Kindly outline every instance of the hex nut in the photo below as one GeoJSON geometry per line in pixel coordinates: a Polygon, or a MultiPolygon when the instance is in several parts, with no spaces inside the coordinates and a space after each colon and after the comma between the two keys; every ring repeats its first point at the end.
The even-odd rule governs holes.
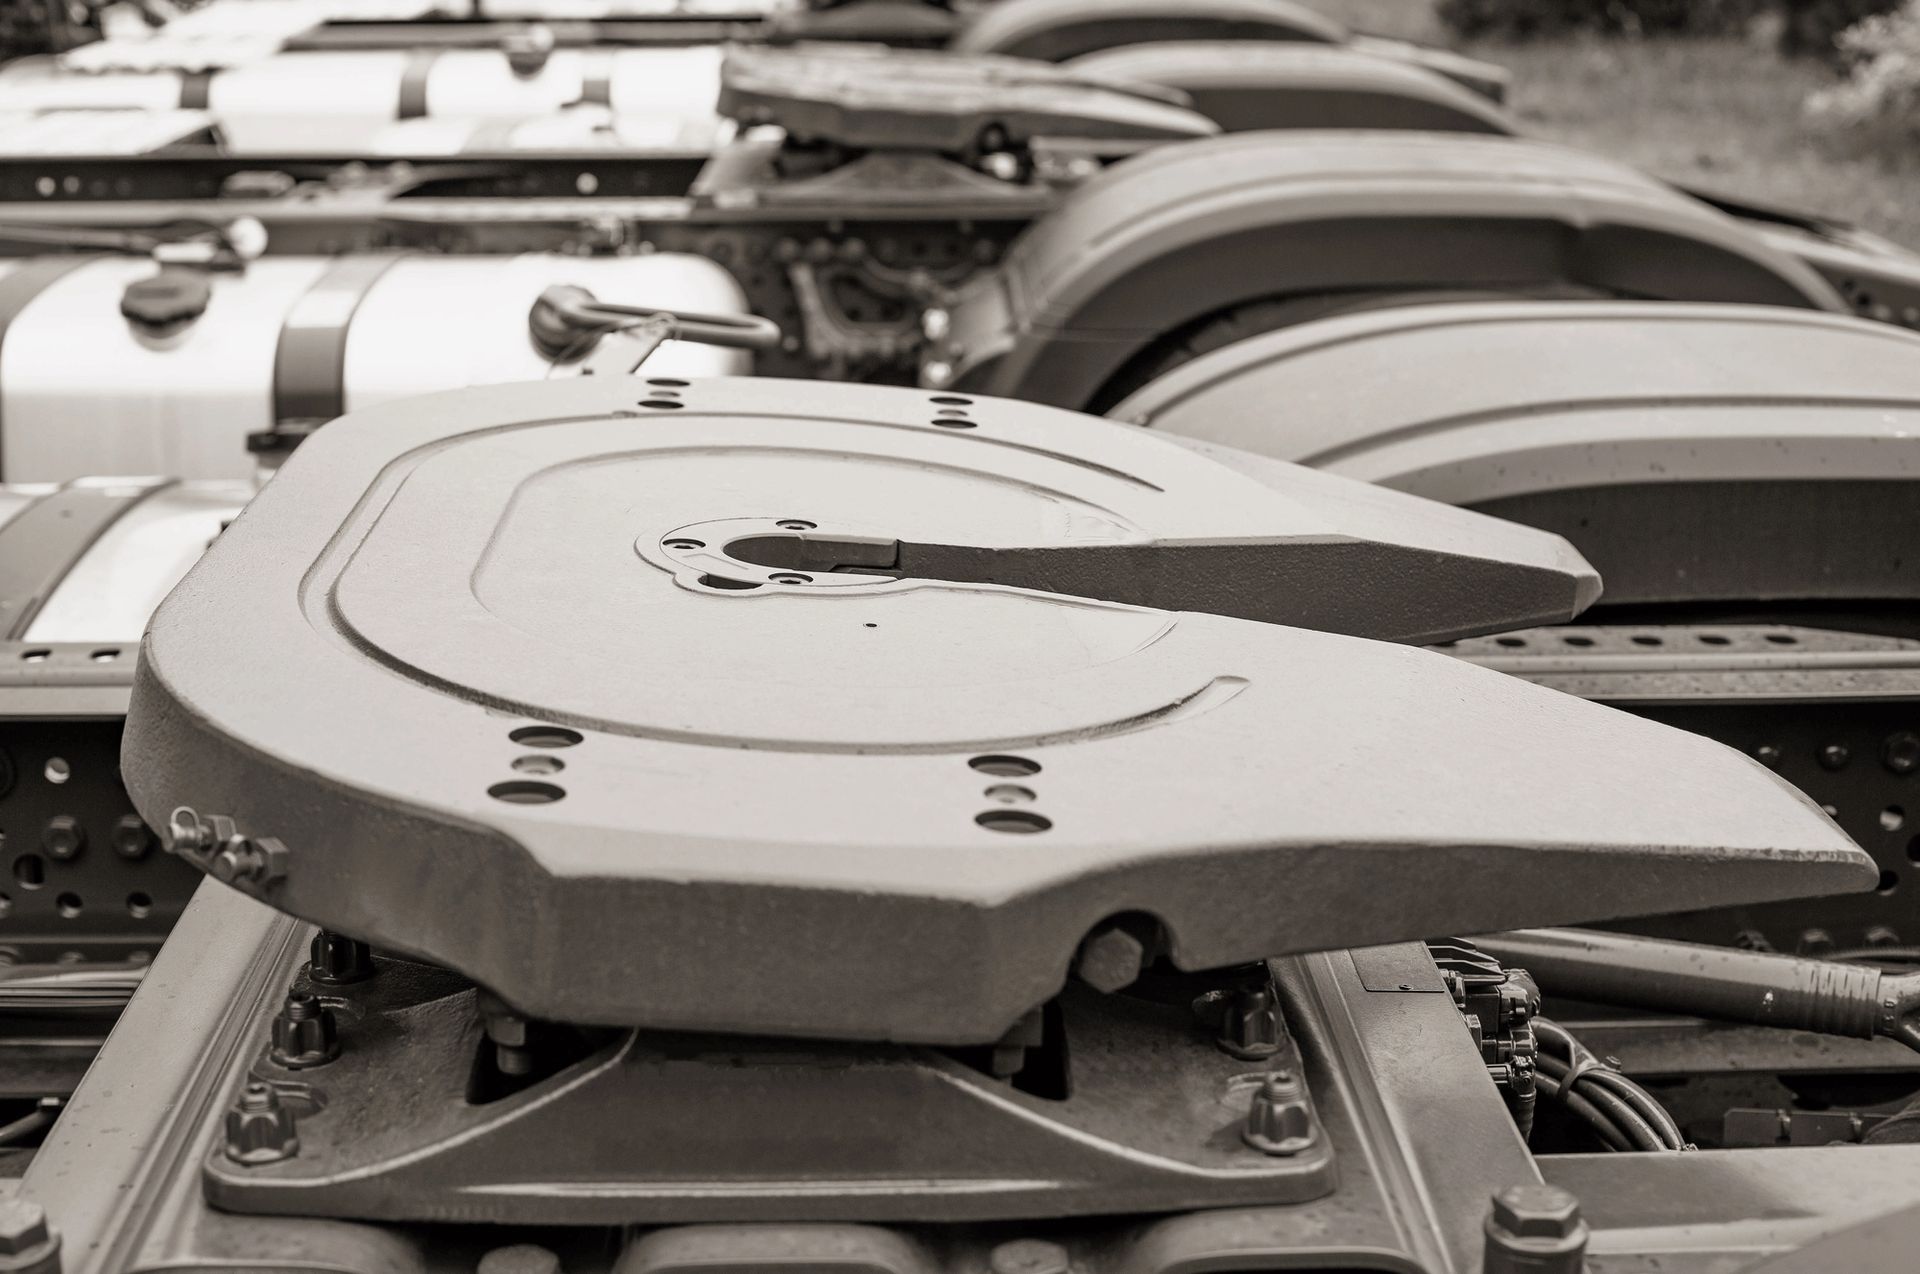
{"type": "Polygon", "coordinates": [[[152,832],[138,815],[123,815],[116,823],[112,835],[113,848],[118,855],[130,861],[143,859],[151,852],[155,839],[152,832]]]}
{"type": "Polygon", "coordinates": [[[1140,976],[1147,951],[1139,939],[1118,926],[1110,925],[1090,935],[1082,945],[1075,964],[1075,972],[1080,979],[1098,991],[1109,994],[1114,993],[1130,985],[1140,976]]]}
{"type": "Polygon", "coordinates": [[[59,1235],[49,1226],[42,1205],[30,1200],[12,1197],[0,1202],[0,1270],[12,1274],[57,1274],[61,1267],[59,1235]]]}
{"type": "Polygon", "coordinates": [[[61,813],[50,818],[42,830],[41,841],[43,849],[50,858],[61,861],[68,861],[77,857],[86,844],[86,831],[77,818],[61,813]]]}
{"type": "Polygon", "coordinates": [[[1580,1213],[1578,1201],[1569,1191],[1548,1184],[1527,1184],[1504,1188],[1494,1194],[1484,1229],[1486,1244],[1483,1265],[1484,1274],[1578,1274],[1582,1269],[1590,1232],[1580,1213]]]}

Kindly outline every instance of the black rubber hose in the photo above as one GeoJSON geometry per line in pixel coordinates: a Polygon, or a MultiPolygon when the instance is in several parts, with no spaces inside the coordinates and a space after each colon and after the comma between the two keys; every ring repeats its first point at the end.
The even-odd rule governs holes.
{"type": "MultiPolygon", "coordinates": [[[[1566,1055],[1568,1071],[1577,1065],[1581,1067],[1581,1080],[1589,1079],[1613,1090],[1659,1133],[1667,1148],[1677,1150],[1685,1148],[1686,1139],[1671,1115],[1654,1095],[1623,1074],[1599,1063],[1597,1058],[1570,1031],[1551,1019],[1535,1016],[1533,1030],[1544,1046],[1550,1046],[1566,1055]]],[[[1559,1063],[1556,1057],[1543,1053],[1542,1059],[1559,1063]]]]}
{"type": "Polygon", "coordinates": [[[1552,1080],[1560,1092],[1571,1098],[1582,1098],[1603,1111],[1621,1129],[1635,1150],[1654,1151],[1670,1149],[1654,1126],[1617,1093],[1602,1086],[1589,1086],[1582,1091],[1579,1086],[1588,1076],[1583,1075],[1570,1086],[1566,1081],[1571,1068],[1554,1058],[1544,1056],[1540,1059],[1538,1073],[1552,1080]]]}
{"type": "Polygon", "coordinates": [[[1540,1095],[1559,1102],[1591,1129],[1610,1151],[1625,1152],[1634,1149],[1626,1134],[1602,1111],[1577,1093],[1567,1093],[1561,1085],[1543,1072],[1536,1070],[1536,1081],[1540,1095]]]}

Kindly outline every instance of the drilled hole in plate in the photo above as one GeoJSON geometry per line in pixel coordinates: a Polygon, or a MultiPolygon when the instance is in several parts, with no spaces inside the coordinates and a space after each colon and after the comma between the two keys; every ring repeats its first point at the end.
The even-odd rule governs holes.
{"type": "Polygon", "coordinates": [[[48,759],[43,769],[43,775],[48,783],[56,785],[66,784],[72,775],[71,765],[63,758],[56,756],[48,759]]]}
{"type": "Polygon", "coordinates": [[[57,911],[63,918],[70,919],[78,918],[83,912],[83,903],[81,898],[78,894],[71,892],[64,892],[56,897],[55,903],[57,911]]]}
{"type": "Polygon", "coordinates": [[[1030,810],[1004,808],[984,811],[975,817],[975,823],[988,830],[1011,834],[1036,834],[1050,829],[1052,825],[1050,820],[1030,810]]]}
{"type": "Polygon", "coordinates": [[[694,539],[672,539],[664,542],[664,547],[672,550],[685,551],[701,549],[705,547],[705,542],[694,539]]]}
{"type": "Polygon", "coordinates": [[[1561,638],[1564,645],[1576,648],[1589,648],[1595,645],[1595,640],[1589,637],[1576,635],[1568,635],[1561,638]]]}
{"type": "Polygon", "coordinates": [[[1004,754],[979,755],[969,760],[969,766],[979,772],[1001,777],[1028,777],[1039,773],[1042,768],[1039,763],[1023,757],[1004,754]]]}
{"type": "Polygon", "coordinates": [[[564,798],[565,790],[556,784],[530,780],[514,780],[494,784],[487,789],[490,796],[506,803],[529,805],[554,803],[564,798]]]}
{"type": "Polygon", "coordinates": [[[698,577],[698,583],[710,588],[733,591],[747,591],[759,588],[760,584],[756,582],[739,580],[712,574],[704,574],[698,577]]]}
{"type": "Polygon", "coordinates": [[[779,528],[794,531],[801,531],[817,529],[817,523],[801,519],[785,519],[775,523],[779,528]]]}
{"type": "Polygon", "coordinates": [[[15,881],[22,887],[29,890],[41,888],[45,883],[45,863],[39,854],[21,854],[15,859],[11,869],[15,881]]]}
{"type": "Polygon", "coordinates": [[[1896,805],[1890,805],[1882,810],[1879,816],[1880,824],[1885,831],[1892,832],[1899,831],[1905,824],[1905,812],[1903,807],[1896,805]]]}
{"type": "Polygon", "coordinates": [[[1880,874],[1879,881],[1877,885],[1877,892],[1883,895],[1892,893],[1896,890],[1900,882],[1899,874],[1892,869],[1884,869],[1880,874]]]}
{"type": "Polygon", "coordinates": [[[812,582],[812,577],[804,574],[794,573],[778,573],[768,576],[771,582],[790,585],[800,585],[812,582]]]}
{"type": "Polygon", "coordinates": [[[1012,805],[1030,803],[1038,797],[1033,789],[1018,784],[996,784],[986,788],[984,794],[987,799],[1003,804],[1012,805]]]}
{"type": "Polygon", "coordinates": [[[640,401],[638,405],[643,408],[673,410],[681,409],[685,406],[681,402],[655,398],[651,398],[640,401]]]}
{"type": "Polygon", "coordinates": [[[939,406],[960,407],[972,406],[973,402],[970,398],[952,395],[941,395],[930,398],[932,402],[939,406]]]}
{"type": "Polygon", "coordinates": [[[36,648],[23,651],[21,655],[22,661],[30,663],[46,662],[51,656],[51,650],[42,648],[36,648]]]}
{"type": "Polygon", "coordinates": [[[578,732],[564,727],[549,725],[530,725],[517,728],[509,732],[508,737],[512,742],[529,747],[554,749],[579,745],[585,737],[578,732]]]}
{"type": "Polygon", "coordinates": [[[1920,835],[1916,835],[1909,840],[1906,849],[1907,858],[1911,862],[1920,863],[1920,835]]]}
{"type": "Polygon", "coordinates": [[[1632,643],[1644,647],[1658,647],[1664,644],[1663,639],[1658,636],[1642,634],[1631,636],[1632,643]]]}
{"type": "Polygon", "coordinates": [[[975,423],[969,420],[961,419],[943,418],[934,420],[930,423],[940,427],[955,429],[972,429],[976,427],[975,423]]]}
{"type": "Polygon", "coordinates": [[[517,772],[526,774],[549,775],[561,772],[565,767],[565,762],[558,757],[550,755],[533,754],[515,758],[511,763],[511,768],[517,772]]]}
{"type": "Polygon", "coordinates": [[[1790,634],[1778,633],[1770,633],[1765,635],[1765,639],[1772,644],[1781,645],[1798,645],[1798,638],[1790,634]]]}
{"type": "Polygon", "coordinates": [[[121,656],[122,650],[115,648],[107,648],[93,651],[90,656],[92,662],[103,663],[115,661],[121,656]]]}
{"type": "Polygon", "coordinates": [[[1731,639],[1722,634],[1699,634],[1698,640],[1703,644],[1714,646],[1725,646],[1730,644],[1731,639]]]}
{"type": "Polygon", "coordinates": [[[136,919],[145,918],[151,914],[153,905],[150,896],[143,892],[136,891],[127,895],[125,903],[129,915],[136,919]]]}
{"type": "Polygon", "coordinates": [[[1496,637],[1496,644],[1508,648],[1524,648],[1527,644],[1524,638],[1510,636],[1496,637]]]}
{"type": "Polygon", "coordinates": [[[680,389],[688,387],[691,383],[684,379],[661,377],[647,378],[646,383],[651,386],[680,389]]]}

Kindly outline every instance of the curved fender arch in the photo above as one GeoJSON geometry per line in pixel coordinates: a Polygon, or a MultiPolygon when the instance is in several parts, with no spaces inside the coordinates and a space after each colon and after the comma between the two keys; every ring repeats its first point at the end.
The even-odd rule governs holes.
{"type": "Polygon", "coordinates": [[[1270,41],[1196,40],[1122,46],[1087,54],[1066,63],[1069,70],[1091,77],[1153,84],[1186,92],[1195,108],[1231,133],[1272,128],[1342,128],[1395,129],[1509,135],[1518,133],[1516,122],[1494,102],[1437,72],[1403,61],[1330,45],[1270,41]]]}
{"type": "Polygon", "coordinates": [[[1102,49],[1166,40],[1247,39],[1342,44],[1350,37],[1343,24],[1293,0],[998,0],[956,34],[950,47],[960,53],[991,53],[1059,61],[1102,49]]]}
{"type": "Polygon", "coordinates": [[[1846,302],[1811,268],[1764,243],[1737,222],[1631,169],[1575,150],[1517,139],[1422,133],[1342,131],[1238,133],[1160,148],[1124,162],[1088,182],[1015,241],[1002,265],[954,298],[946,342],[928,354],[927,380],[988,393],[1101,411],[1135,388],[1125,374],[1196,324],[1253,301],[1347,293],[1478,291],[1515,296],[1570,290],[1619,297],[1748,303],[1843,311],[1846,302]]]}
{"type": "Polygon", "coordinates": [[[1920,562],[1911,547],[1920,518],[1920,335],[1861,319],[1774,307],[1576,302],[1433,304],[1351,315],[1274,331],[1201,356],[1134,394],[1110,413],[1117,419],[1370,481],[1557,532],[1575,544],[1601,570],[1608,604],[1909,601],[1920,597],[1920,562]]]}

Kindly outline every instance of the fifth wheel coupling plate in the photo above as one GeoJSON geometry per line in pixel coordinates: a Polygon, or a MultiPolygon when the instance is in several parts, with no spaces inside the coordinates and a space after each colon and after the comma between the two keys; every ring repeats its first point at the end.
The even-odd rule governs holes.
{"type": "Polygon", "coordinates": [[[330,424],[309,440],[158,611],[143,648],[122,765],[141,813],[162,825],[183,805],[266,848],[235,881],[286,912],[462,971],[529,1015],[577,1022],[951,1044],[988,1042],[1062,987],[1078,944],[1109,916],[1151,916],[1175,965],[1203,969],[1275,954],[1869,888],[1869,862],[1818,809],[1755,763],[1717,744],[1385,639],[1420,640],[1572,614],[1597,591],[1589,569],[1557,538],[1334,477],[1027,404],[817,382],[594,379],[463,391],[383,405],[330,424]]]}

